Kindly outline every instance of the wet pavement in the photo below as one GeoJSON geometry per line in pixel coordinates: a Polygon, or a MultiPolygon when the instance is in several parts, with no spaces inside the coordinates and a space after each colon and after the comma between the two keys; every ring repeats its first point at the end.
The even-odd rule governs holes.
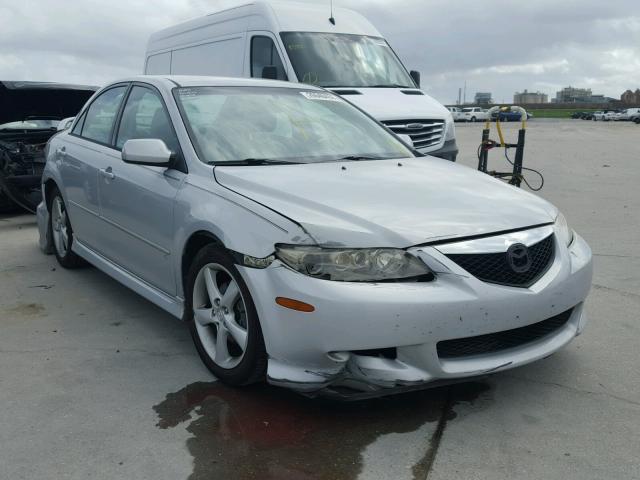
{"type": "MultiPolygon", "coordinates": [[[[266,386],[258,386],[242,389],[229,388],[215,382],[197,382],[167,396],[165,400],[154,407],[159,419],[158,428],[166,429],[184,425],[192,436],[187,441],[187,447],[194,460],[194,469],[188,480],[219,478],[278,480],[307,480],[356,479],[363,471],[363,450],[384,434],[415,432],[426,423],[436,423],[432,437],[423,439],[424,454],[412,468],[412,477],[418,479],[425,478],[430,467],[446,421],[455,418],[454,406],[460,402],[470,403],[489,391],[489,385],[482,383],[468,383],[391,397],[348,403],[306,398],[285,390],[266,386]]],[[[405,466],[392,466],[401,478],[406,474],[405,466]]]]}

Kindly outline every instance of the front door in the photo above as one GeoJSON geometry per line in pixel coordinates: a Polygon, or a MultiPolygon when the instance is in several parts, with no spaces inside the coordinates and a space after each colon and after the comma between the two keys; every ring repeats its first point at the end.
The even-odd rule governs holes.
{"type": "Polygon", "coordinates": [[[99,180],[99,193],[101,213],[106,228],[109,232],[109,244],[104,247],[104,254],[125,269],[151,285],[171,295],[175,295],[176,289],[173,266],[174,208],[174,200],[185,177],[184,173],[171,169],[127,164],[123,162],[119,151],[128,139],[157,138],[163,140],[170,150],[179,153],[179,145],[168,114],[160,94],[153,88],[135,84],[129,93],[115,137],[116,154],[111,157],[106,172],[99,180]]]}

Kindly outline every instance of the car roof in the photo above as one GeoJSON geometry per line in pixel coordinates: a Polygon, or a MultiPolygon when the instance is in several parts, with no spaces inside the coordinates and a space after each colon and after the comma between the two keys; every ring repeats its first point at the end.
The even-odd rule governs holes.
{"type": "Polygon", "coordinates": [[[125,78],[109,83],[109,85],[128,82],[136,82],[149,83],[156,86],[163,86],[167,88],[180,87],[198,87],[203,86],[226,87],[260,87],[283,88],[321,90],[320,88],[307,84],[296,83],[281,81],[249,78],[203,76],[169,75],[139,75],[125,78]]]}

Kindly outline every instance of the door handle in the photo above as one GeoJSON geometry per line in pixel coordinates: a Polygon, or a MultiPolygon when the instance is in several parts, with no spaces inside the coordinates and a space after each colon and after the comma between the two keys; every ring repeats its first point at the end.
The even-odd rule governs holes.
{"type": "Polygon", "coordinates": [[[108,167],[105,169],[100,169],[99,172],[100,175],[110,180],[115,180],[116,176],[112,171],[112,167],[108,167]]]}
{"type": "Polygon", "coordinates": [[[63,146],[56,149],[56,152],[57,156],[61,156],[62,157],[66,156],[66,147],[63,146]]]}

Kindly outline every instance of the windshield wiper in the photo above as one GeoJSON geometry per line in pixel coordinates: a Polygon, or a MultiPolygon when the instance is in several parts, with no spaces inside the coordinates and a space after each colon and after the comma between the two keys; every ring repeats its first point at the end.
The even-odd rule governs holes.
{"type": "Polygon", "coordinates": [[[242,160],[220,161],[216,161],[208,162],[209,165],[220,166],[251,166],[274,165],[285,165],[300,164],[300,162],[280,160],[264,158],[248,158],[242,160]]]}

